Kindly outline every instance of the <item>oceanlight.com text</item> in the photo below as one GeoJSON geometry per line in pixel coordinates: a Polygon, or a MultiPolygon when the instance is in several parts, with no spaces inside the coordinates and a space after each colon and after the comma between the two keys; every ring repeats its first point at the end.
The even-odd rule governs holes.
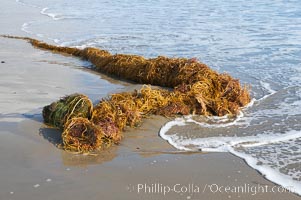
{"type": "Polygon", "coordinates": [[[245,194],[250,195],[254,195],[262,193],[294,193],[294,189],[291,185],[285,188],[281,186],[262,185],[258,184],[254,185],[252,184],[232,185],[210,184],[201,185],[193,183],[187,184],[183,184],[177,183],[172,185],[168,185],[160,183],[140,183],[133,185],[129,185],[127,189],[131,192],[135,192],[138,194],[148,194],[167,195],[171,193],[181,194],[187,194],[194,195],[192,194],[210,193],[215,194],[219,193],[224,194],[237,194],[241,195],[245,194]]]}

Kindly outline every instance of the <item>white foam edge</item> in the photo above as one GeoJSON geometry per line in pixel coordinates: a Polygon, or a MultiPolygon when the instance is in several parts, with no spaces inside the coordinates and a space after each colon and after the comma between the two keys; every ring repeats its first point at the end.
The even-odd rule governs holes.
{"type": "Polygon", "coordinates": [[[275,134],[272,136],[266,136],[266,138],[259,138],[263,140],[257,141],[256,142],[256,143],[243,144],[239,145],[246,148],[260,146],[269,144],[274,143],[278,143],[280,142],[289,140],[294,139],[301,137],[301,131],[292,130],[285,134],[275,134]]]}
{"type": "MultiPolygon", "coordinates": [[[[243,159],[250,167],[258,171],[267,179],[274,183],[283,187],[289,191],[296,194],[301,195],[301,183],[298,181],[294,180],[289,176],[281,173],[267,166],[263,166],[257,165],[257,160],[251,156],[244,153],[238,152],[233,149],[234,148],[229,148],[229,152],[238,157],[243,159]]],[[[278,190],[274,191],[277,192],[277,191],[278,190]]]]}
{"type": "Polygon", "coordinates": [[[208,148],[201,148],[202,151],[209,152],[228,152],[232,154],[245,160],[248,165],[254,169],[260,172],[264,177],[273,182],[279,185],[296,194],[301,195],[301,185],[299,181],[295,181],[289,176],[281,173],[267,166],[263,166],[257,165],[257,160],[251,156],[241,152],[235,151],[233,147],[237,147],[241,146],[247,148],[262,145],[270,144],[293,139],[301,137],[301,132],[299,131],[292,130],[285,134],[280,134],[268,135],[264,134],[255,136],[237,137],[214,137],[195,139],[182,140],[180,143],[175,141],[181,140],[181,138],[175,134],[171,135],[164,134],[171,128],[176,125],[185,125],[184,121],[176,120],[178,121],[172,121],[165,126],[161,128],[159,134],[162,138],[166,140],[173,146],[178,149],[188,151],[195,151],[201,149],[191,149],[184,146],[191,145],[200,146],[200,143],[207,144],[208,148]],[[215,143],[215,147],[209,147],[211,143],[215,143]]]}
{"type": "MultiPolygon", "coordinates": [[[[177,118],[176,120],[182,119],[184,122],[193,123],[199,125],[203,127],[210,128],[221,128],[235,125],[237,124],[243,119],[244,115],[242,111],[241,110],[233,121],[227,122],[229,120],[229,116],[227,115],[221,117],[211,116],[206,116],[206,118],[217,122],[221,122],[222,123],[211,124],[204,122],[199,122],[191,118],[195,115],[189,115],[185,116],[182,118],[177,118]],[[224,122],[226,123],[223,123],[224,122]]],[[[253,104],[254,101],[250,102],[253,104]]]]}
{"type": "Polygon", "coordinates": [[[17,3],[24,5],[26,5],[23,1],[19,0],[16,0],[17,3]]]}
{"type": "Polygon", "coordinates": [[[54,20],[59,20],[64,18],[62,17],[57,17],[62,15],[61,14],[55,13],[45,12],[51,8],[46,7],[44,8],[40,11],[41,14],[49,17],[53,19],[54,20]]]}
{"type": "Polygon", "coordinates": [[[277,91],[272,89],[269,83],[262,81],[260,81],[260,85],[267,91],[270,93],[266,95],[255,101],[261,102],[259,101],[261,101],[276,93],[277,91]]]}
{"type": "Polygon", "coordinates": [[[44,15],[51,18],[52,19],[56,21],[66,19],[89,19],[85,17],[80,17],[68,16],[61,13],[58,13],[46,12],[51,9],[49,7],[45,7],[41,9],[40,14],[44,15]]]}
{"type": "MultiPolygon", "coordinates": [[[[211,124],[209,124],[205,122],[199,122],[195,120],[194,121],[191,117],[193,116],[188,116],[190,117],[185,120],[187,122],[194,123],[203,127],[211,128],[216,127],[226,127],[234,125],[243,118],[244,115],[243,112],[240,111],[238,115],[236,116],[235,120],[232,121],[227,123],[211,124]]],[[[206,118],[211,119],[209,118],[216,120],[217,120],[221,122],[225,122],[228,118],[227,117],[229,116],[225,116],[221,117],[218,117],[220,118],[214,117],[215,118],[209,117],[206,118]]]]}
{"type": "MultiPolygon", "coordinates": [[[[29,26],[36,21],[29,21],[31,22],[27,22],[23,23],[22,27],[21,28],[22,31],[29,34],[33,35],[37,35],[36,36],[41,38],[45,38],[44,34],[36,33],[33,32],[28,30],[29,26]]],[[[48,37],[47,39],[55,42],[56,44],[61,45],[60,42],[60,40],[59,39],[55,39],[51,38],[48,37]]]]}
{"type": "Polygon", "coordinates": [[[264,88],[271,94],[277,92],[273,89],[272,89],[270,84],[261,80],[259,82],[262,87],[264,88]]]}
{"type": "Polygon", "coordinates": [[[79,39],[73,40],[66,42],[64,42],[60,45],[65,46],[73,46],[77,48],[83,49],[87,47],[92,47],[96,45],[98,43],[96,42],[87,42],[89,43],[85,42],[88,41],[98,36],[96,35],[92,35],[94,36],[90,36],[79,39]],[[81,43],[85,43],[81,45],[76,45],[74,44],[78,44],[81,43]]]}
{"type": "Polygon", "coordinates": [[[28,6],[34,8],[40,8],[40,7],[32,4],[28,4],[20,0],[16,0],[15,2],[21,4],[23,6],[28,6]]]}
{"type": "MultiPolygon", "coordinates": [[[[236,117],[237,118],[233,121],[228,123],[218,124],[209,124],[205,122],[199,122],[192,119],[192,117],[195,115],[188,115],[184,116],[181,118],[177,118],[174,120],[167,123],[161,128],[160,132],[166,129],[167,129],[166,132],[173,126],[177,125],[180,126],[186,125],[185,122],[187,122],[194,123],[203,127],[209,128],[225,127],[231,126],[236,124],[241,120],[243,119],[244,115],[244,114],[241,110],[236,117]]],[[[227,115],[225,115],[220,117],[216,116],[206,116],[206,118],[221,122],[225,122],[230,117],[227,115]]],[[[254,97],[246,106],[241,109],[244,110],[245,110],[254,105],[254,103],[256,100],[254,97]]]]}
{"type": "Polygon", "coordinates": [[[164,133],[166,133],[174,126],[184,126],[186,125],[184,119],[182,118],[176,118],[176,119],[167,123],[163,126],[161,128],[159,132],[160,137],[169,142],[171,145],[180,150],[191,151],[189,148],[186,148],[179,145],[173,140],[172,135],[169,136],[164,133]]]}
{"type": "MultiPolygon", "coordinates": [[[[177,120],[169,122],[160,129],[159,135],[164,139],[168,141],[169,143],[177,148],[182,150],[195,151],[196,149],[208,152],[229,152],[228,147],[242,147],[247,148],[275,143],[280,143],[278,142],[294,139],[301,137],[301,131],[292,130],[287,133],[283,134],[260,134],[253,136],[246,136],[240,137],[234,136],[230,137],[210,137],[194,139],[183,139],[175,134],[169,135],[166,134],[168,130],[174,126],[179,125],[177,120]],[[192,149],[185,147],[189,145],[193,145],[197,148],[192,149]]],[[[184,121],[180,122],[180,126],[185,125],[184,121]]]]}
{"type": "Polygon", "coordinates": [[[244,110],[245,110],[253,106],[256,101],[258,101],[254,98],[252,98],[250,102],[241,109],[244,110]]]}
{"type": "Polygon", "coordinates": [[[27,22],[23,23],[22,28],[21,26],[21,30],[25,32],[26,33],[32,34],[34,33],[28,30],[29,25],[33,23],[35,21],[29,21],[31,22],[27,22]]]}

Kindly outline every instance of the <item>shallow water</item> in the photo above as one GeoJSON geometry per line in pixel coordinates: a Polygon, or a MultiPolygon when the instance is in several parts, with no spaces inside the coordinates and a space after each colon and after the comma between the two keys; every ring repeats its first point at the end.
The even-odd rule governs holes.
{"type": "Polygon", "coordinates": [[[129,53],[152,57],[163,55],[175,57],[195,57],[212,67],[220,72],[226,72],[250,85],[253,101],[242,113],[237,119],[217,118],[209,118],[190,116],[172,121],[161,129],[160,135],[177,148],[187,150],[220,151],[228,151],[245,159],[250,166],[258,170],[271,180],[281,185],[291,188],[297,193],[301,194],[301,66],[301,3],[297,0],[286,1],[282,0],[252,1],[247,2],[239,0],[221,1],[191,1],[185,2],[177,0],[173,1],[156,0],[140,1],[136,0],[126,1],[89,0],[85,1],[50,0],[46,2],[39,0],[16,0],[20,5],[33,7],[39,10],[43,17],[35,21],[26,22],[19,28],[39,39],[50,40],[60,45],[77,46],[94,46],[108,50],[114,53],[129,53]]]}

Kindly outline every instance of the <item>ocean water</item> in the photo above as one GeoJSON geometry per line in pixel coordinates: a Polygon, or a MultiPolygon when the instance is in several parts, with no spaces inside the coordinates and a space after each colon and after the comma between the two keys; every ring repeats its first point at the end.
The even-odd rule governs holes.
{"type": "Polygon", "coordinates": [[[16,0],[20,6],[29,6],[39,11],[42,17],[37,20],[25,22],[20,29],[38,39],[49,41],[62,45],[82,47],[93,46],[108,50],[114,53],[138,54],[147,57],[162,55],[173,57],[195,57],[219,72],[226,72],[239,79],[244,83],[250,85],[253,100],[236,119],[211,117],[191,116],[176,119],[166,124],[160,131],[160,136],[176,148],[188,151],[204,151],[229,152],[244,159],[253,168],[257,170],[270,180],[292,190],[301,195],[301,4],[299,0],[287,0],[245,1],[239,0],[219,1],[215,0],[203,1],[196,0],[184,1],[148,0],[144,1],[132,0],[115,1],[101,0],[72,1],[64,0],[16,0]]]}

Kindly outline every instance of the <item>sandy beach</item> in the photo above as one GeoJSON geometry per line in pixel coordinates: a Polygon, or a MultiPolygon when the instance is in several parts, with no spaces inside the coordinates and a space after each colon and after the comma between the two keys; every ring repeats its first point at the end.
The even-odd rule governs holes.
{"type": "MultiPolygon", "coordinates": [[[[119,146],[115,146],[99,155],[77,155],[65,152],[55,146],[59,142],[61,132],[44,125],[41,113],[43,106],[47,105],[65,95],[77,92],[86,94],[95,102],[111,93],[134,89],[138,86],[111,78],[88,69],[89,64],[76,58],[62,56],[34,48],[25,41],[0,38],[0,150],[0,200],[35,200],[44,199],[48,200],[119,199],[262,199],[283,200],[301,199],[299,197],[268,181],[256,171],[250,168],[243,160],[228,153],[205,153],[199,152],[189,153],[179,151],[158,136],[159,129],[170,120],[162,117],[152,116],[145,120],[142,126],[136,129],[128,128],[124,134],[125,137],[119,146]]],[[[41,16],[27,8],[9,1],[5,0],[0,9],[0,18],[1,34],[28,36],[15,28],[21,26],[26,15],[29,21],[41,16]]]]}

